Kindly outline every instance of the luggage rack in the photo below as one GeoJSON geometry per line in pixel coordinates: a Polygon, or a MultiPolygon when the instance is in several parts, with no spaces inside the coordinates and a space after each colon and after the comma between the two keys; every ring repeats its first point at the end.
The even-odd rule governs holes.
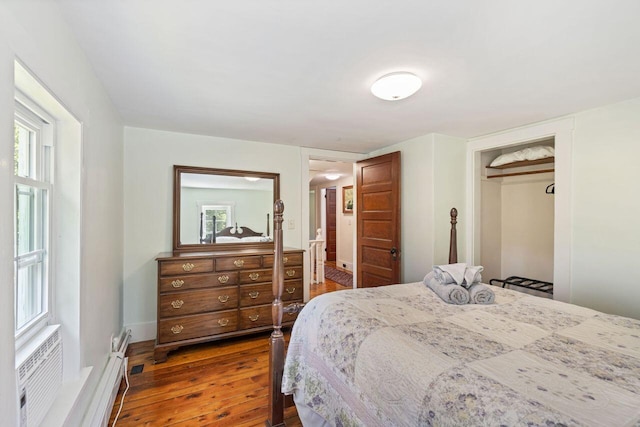
{"type": "Polygon", "coordinates": [[[501,279],[492,279],[488,282],[492,285],[501,284],[503,288],[507,285],[510,285],[535,290],[553,295],[553,283],[515,276],[511,276],[503,280],[501,279]]]}

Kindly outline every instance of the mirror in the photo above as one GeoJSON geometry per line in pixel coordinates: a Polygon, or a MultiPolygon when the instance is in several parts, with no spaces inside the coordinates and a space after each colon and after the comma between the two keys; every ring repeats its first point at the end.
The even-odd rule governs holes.
{"type": "Polygon", "coordinates": [[[273,243],[273,205],[279,197],[279,174],[275,173],[218,169],[174,165],[174,212],[173,231],[174,251],[198,251],[272,247],[273,243]]]}

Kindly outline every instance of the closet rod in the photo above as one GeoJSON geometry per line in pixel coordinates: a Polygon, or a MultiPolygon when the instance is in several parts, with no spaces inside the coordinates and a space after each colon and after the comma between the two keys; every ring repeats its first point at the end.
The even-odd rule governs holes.
{"type": "Polygon", "coordinates": [[[503,174],[495,175],[487,175],[487,178],[497,178],[513,176],[525,175],[534,174],[545,173],[554,172],[554,169],[544,169],[542,170],[528,171],[520,172],[516,172],[503,174]]]}

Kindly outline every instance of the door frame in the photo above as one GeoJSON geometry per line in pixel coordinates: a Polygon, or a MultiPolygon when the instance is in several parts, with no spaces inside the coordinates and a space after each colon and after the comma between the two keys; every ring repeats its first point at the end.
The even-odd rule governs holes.
{"type": "Polygon", "coordinates": [[[481,257],[481,152],[517,145],[532,141],[554,136],[555,144],[555,163],[554,230],[554,299],[566,302],[571,302],[572,203],[572,152],[574,121],[573,117],[561,119],[519,128],[477,138],[470,139],[467,146],[467,210],[465,218],[469,228],[466,234],[466,261],[478,266],[481,257]]]}
{"type": "MultiPolygon", "coordinates": [[[[354,153],[308,148],[300,148],[301,164],[301,202],[302,204],[301,213],[303,220],[301,225],[302,245],[304,250],[303,267],[306,271],[310,271],[310,260],[308,252],[309,220],[309,160],[330,160],[354,163],[355,169],[355,162],[369,158],[367,154],[354,153]]],[[[304,294],[304,301],[309,301],[310,280],[309,275],[305,273],[303,282],[304,294]]],[[[357,255],[356,226],[354,227],[354,243],[353,254],[355,260],[357,255]]],[[[357,282],[357,271],[355,262],[353,267],[354,287],[357,282]]],[[[357,221],[355,210],[353,220],[357,221]]]]}
{"type": "Polygon", "coordinates": [[[336,184],[328,187],[324,187],[324,226],[323,226],[325,245],[325,261],[334,261],[337,265],[337,250],[338,246],[337,242],[338,236],[337,230],[338,226],[337,222],[338,222],[336,211],[338,205],[337,200],[338,190],[336,184]],[[330,216],[333,219],[334,235],[333,243],[335,247],[333,258],[333,260],[329,259],[330,250],[329,249],[330,245],[329,236],[329,228],[330,216]],[[330,191],[333,191],[334,202],[333,211],[329,208],[329,198],[328,196],[330,191]]]}

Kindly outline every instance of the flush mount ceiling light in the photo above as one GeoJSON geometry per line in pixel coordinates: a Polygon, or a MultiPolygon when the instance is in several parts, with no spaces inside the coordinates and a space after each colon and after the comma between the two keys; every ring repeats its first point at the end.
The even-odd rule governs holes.
{"type": "Polygon", "coordinates": [[[384,100],[394,101],[406,98],[412,95],[418,91],[422,85],[422,82],[420,78],[414,74],[407,72],[394,72],[381,77],[371,86],[371,91],[375,96],[384,100]]]}
{"type": "Polygon", "coordinates": [[[340,178],[340,174],[336,173],[329,173],[324,176],[329,180],[338,180],[336,179],[340,178]]]}
{"type": "Polygon", "coordinates": [[[246,180],[255,182],[256,181],[260,180],[260,178],[258,177],[245,177],[246,180]]]}

